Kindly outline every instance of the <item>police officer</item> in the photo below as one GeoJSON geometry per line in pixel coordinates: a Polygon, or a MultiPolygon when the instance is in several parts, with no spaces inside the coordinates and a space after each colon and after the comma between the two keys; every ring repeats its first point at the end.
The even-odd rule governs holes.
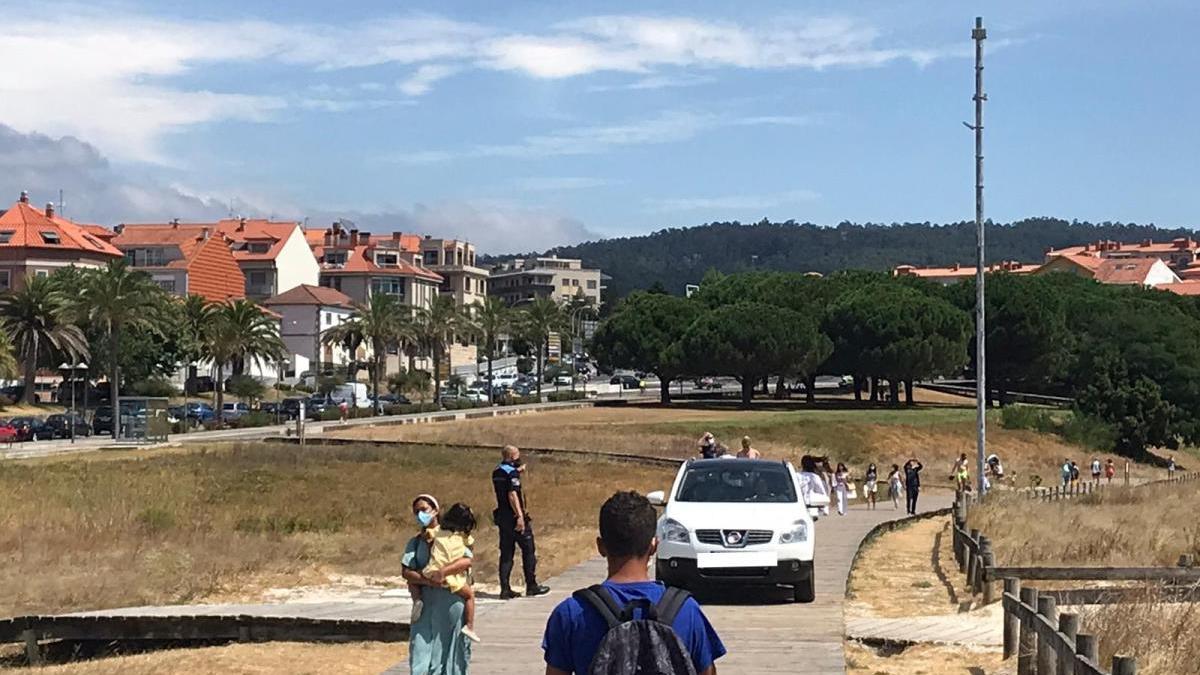
{"type": "Polygon", "coordinates": [[[518,447],[507,445],[502,451],[502,460],[491,476],[498,506],[492,515],[499,530],[500,551],[499,572],[501,587],[500,598],[507,599],[517,597],[510,584],[515,547],[519,546],[521,550],[526,593],[529,597],[549,593],[549,587],[537,584],[535,544],[531,522],[525,507],[525,500],[522,492],[521,477],[524,470],[518,447]]]}

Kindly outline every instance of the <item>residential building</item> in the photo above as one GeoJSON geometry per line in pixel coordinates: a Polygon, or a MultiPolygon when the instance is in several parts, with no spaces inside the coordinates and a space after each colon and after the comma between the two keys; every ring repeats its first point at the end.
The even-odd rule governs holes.
{"type": "Polygon", "coordinates": [[[163,224],[126,224],[122,226],[125,232],[137,229],[164,230],[170,228],[201,232],[219,233],[227,243],[244,277],[244,296],[260,300],[279,294],[303,284],[317,285],[319,278],[319,266],[307,243],[304,230],[295,221],[273,221],[265,219],[230,218],[208,223],[181,223],[177,220],[163,224]]]}
{"type": "Polygon", "coordinates": [[[472,243],[457,240],[436,238],[425,236],[420,242],[420,250],[424,267],[439,274],[443,280],[439,290],[444,295],[453,295],[459,307],[468,307],[483,300],[487,294],[489,271],[476,265],[476,249],[472,243]]]}
{"type": "Polygon", "coordinates": [[[561,301],[566,301],[579,296],[590,299],[597,308],[602,300],[603,283],[606,278],[599,269],[584,268],[581,260],[552,256],[514,260],[494,266],[487,287],[488,293],[502,298],[509,306],[529,302],[540,297],[546,297],[561,301]]]}
{"type": "MultiPolygon", "coordinates": [[[[977,266],[965,266],[956,264],[949,267],[936,267],[926,268],[909,265],[900,265],[893,269],[893,276],[911,276],[925,279],[945,285],[957,283],[966,279],[975,278],[977,266]]],[[[1030,265],[1015,261],[1004,261],[988,266],[986,272],[991,273],[1002,272],[1012,274],[1022,275],[1032,273],[1038,269],[1038,265],[1030,265]]]]}
{"type": "Polygon", "coordinates": [[[165,290],[178,296],[199,295],[212,302],[221,302],[245,296],[245,279],[231,249],[232,241],[212,227],[200,225],[182,225],[177,223],[164,225],[115,226],[112,241],[132,267],[145,271],[165,290]]]}
{"type": "Polygon", "coordinates": [[[1073,254],[1055,257],[1037,270],[1039,274],[1056,273],[1067,273],[1094,280],[1100,283],[1123,285],[1138,285],[1146,287],[1153,287],[1177,284],[1182,280],[1164,260],[1154,256],[1146,257],[1097,258],[1093,256],[1073,254]]]}
{"type": "Polygon", "coordinates": [[[320,266],[319,285],[339,290],[357,303],[366,304],[372,295],[386,293],[413,307],[427,307],[444,280],[440,275],[424,267],[419,248],[412,248],[412,236],[395,233],[390,238],[375,238],[371,234],[336,223],[324,233],[320,244],[311,249],[320,266]]]}
{"type": "Polygon", "coordinates": [[[304,284],[262,301],[262,305],[281,316],[281,336],[291,357],[285,376],[295,377],[307,371],[318,372],[325,366],[345,366],[351,359],[366,360],[365,347],[360,347],[361,354],[350,354],[342,346],[322,344],[321,337],[324,332],[346,321],[353,313],[353,304],[350,297],[332,288],[304,284]]]}
{"type": "Polygon", "coordinates": [[[106,230],[98,226],[78,224],[55,213],[54,205],[49,203],[42,209],[35,208],[29,202],[28,192],[21,192],[18,202],[0,215],[0,291],[23,287],[25,278],[29,276],[48,276],[58,269],[69,266],[88,267],[100,267],[121,257],[121,252],[99,233],[106,230]]]}
{"type": "Polygon", "coordinates": [[[1108,259],[1152,258],[1161,259],[1172,269],[1180,270],[1195,262],[1200,255],[1200,242],[1188,237],[1180,237],[1167,242],[1156,242],[1151,239],[1144,239],[1137,243],[1126,243],[1108,240],[1099,241],[1080,246],[1049,250],[1046,254],[1046,263],[1052,262],[1054,258],[1067,257],[1074,259],[1091,258],[1103,260],[1108,259]]]}

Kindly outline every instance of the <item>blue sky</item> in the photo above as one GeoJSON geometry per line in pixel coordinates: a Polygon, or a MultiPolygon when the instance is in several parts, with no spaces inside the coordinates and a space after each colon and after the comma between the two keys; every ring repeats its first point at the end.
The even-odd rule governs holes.
{"type": "Polygon", "coordinates": [[[960,123],[972,116],[971,24],[976,13],[987,20],[987,212],[998,221],[1038,215],[1194,226],[1197,138],[1191,121],[1200,98],[1192,84],[1200,50],[1188,32],[1200,19],[1200,6],[1180,1],[1009,2],[710,2],[606,3],[438,2],[228,2],[10,3],[0,0],[12,21],[0,41],[6,77],[0,80],[0,191],[30,190],[43,202],[65,190],[68,216],[102,222],[211,217],[229,212],[309,219],[314,226],[344,215],[376,230],[416,230],[470,238],[492,252],[539,249],[555,244],[721,220],[878,221],[949,221],[972,218],[972,136],[960,123]]]}

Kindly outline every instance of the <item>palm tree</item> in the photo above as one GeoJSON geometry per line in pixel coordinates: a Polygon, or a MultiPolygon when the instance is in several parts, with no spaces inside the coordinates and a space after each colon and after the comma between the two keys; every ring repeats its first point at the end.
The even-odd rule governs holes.
{"type": "Polygon", "coordinates": [[[212,360],[216,370],[214,386],[215,394],[215,407],[219,422],[223,420],[224,386],[224,367],[231,362],[243,364],[252,363],[261,366],[281,360],[287,351],[280,336],[278,321],[268,315],[254,302],[240,298],[214,305],[205,340],[208,355],[212,360]]]}
{"type": "MultiPolygon", "coordinates": [[[[136,328],[160,334],[161,309],[167,300],[165,292],[144,272],[131,269],[123,258],[110,262],[102,269],[87,272],[78,298],[73,299],[77,317],[101,332],[107,339],[109,354],[109,377],[112,404],[116,410],[119,395],[121,339],[124,330],[136,328]]],[[[113,425],[113,437],[117,438],[119,425],[113,425]]]]}
{"type": "Polygon", "coordinates": [[[184,324],[183,333],[187,341],[186,348],[182,351],[186,360],[185,393],[189,382],[193,381],[197,375],[195,362],[203,359],[207,356],[206,351],[206,334],[213,317],[214,306],[204,297],[196,294],[189,294],[182,302],[182,312],[184,324]]]}
{"type": "Polygon", "coordinates": [[[488,361],[487,377],[489,402],[493,402],[493,362],[500,336],[509,330],[511,323],[512,311],[503,300],[495,296],[487,296],[484,300],[474,305],[474,323],[484,347],[484,353],[488,361]]]}
{"type": "Polygon", "coordinates": [[[377,397],[384,374],[387,352],[390,348],[397,347],[400,341],[412,332],[411,311],[397,300],[394,295],[378,294],[371,297],[366,305],[356,305],[352,314],[342,323],[323,332],[321,339],[324,344],[355,344],[368,343],[371,348],[370,382],[372,395],[377,397]]]}
{"type": "Polygon", "coordinates": [[[15,350],[10,336],[6,330],[0,330],[0,376],[8,379],[14,377],[19,371],[19,366],[15,354],[15,350]]]}
{"type": "Polygon", "coordinates": [[[14,345],[23,366],[24,374],[23,402],[34,403],[37,362],[52,349],[69,356],[73,361],[90,358],[87,341],[81,329],[69,320],[70,308],[65,298],[49,278],[33,276],[26,279],[24,287],[0,297],[0,316],[11,339],[9,343],[10,351],[14,345]]]}
{"type": "Polygon", "coordinates": [[[564,331],[568,321],[561,305],[553,299],[540,296],[527,305],[523,306],[519,322],[523,334],[530,343],[537,347],[537,396],[541,398],[543,379],[544,360],[551,334],[564,331]]]}
{"type": "Polygon", "coordinates": [[[440,366],[443,355],[447,358],[447,371],[451,369],[449,350],[457,331],[469,328],[469,322],[457,306],[454,297],[449,295],[436,295],[432,299],[428,307],[418,308],[416,312],[416,325],[421,344],[430,352],[433,362],[434,392],[435,400],[441,405],[441,380],[440,366]]]}

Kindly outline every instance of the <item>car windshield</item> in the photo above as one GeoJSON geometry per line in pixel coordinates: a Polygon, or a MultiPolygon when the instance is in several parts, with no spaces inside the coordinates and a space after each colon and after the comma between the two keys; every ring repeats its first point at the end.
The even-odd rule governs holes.
{"type": "Polygon", "coordinates": [[[750,466],[735,461],[689,468],[686,472],[678,492],[677,501],[686,502],[708,502],[731,503],[749,502],[768,503],[795,503],[797,498],[793,482],[785,466],[765,464],[750,466]]]}

